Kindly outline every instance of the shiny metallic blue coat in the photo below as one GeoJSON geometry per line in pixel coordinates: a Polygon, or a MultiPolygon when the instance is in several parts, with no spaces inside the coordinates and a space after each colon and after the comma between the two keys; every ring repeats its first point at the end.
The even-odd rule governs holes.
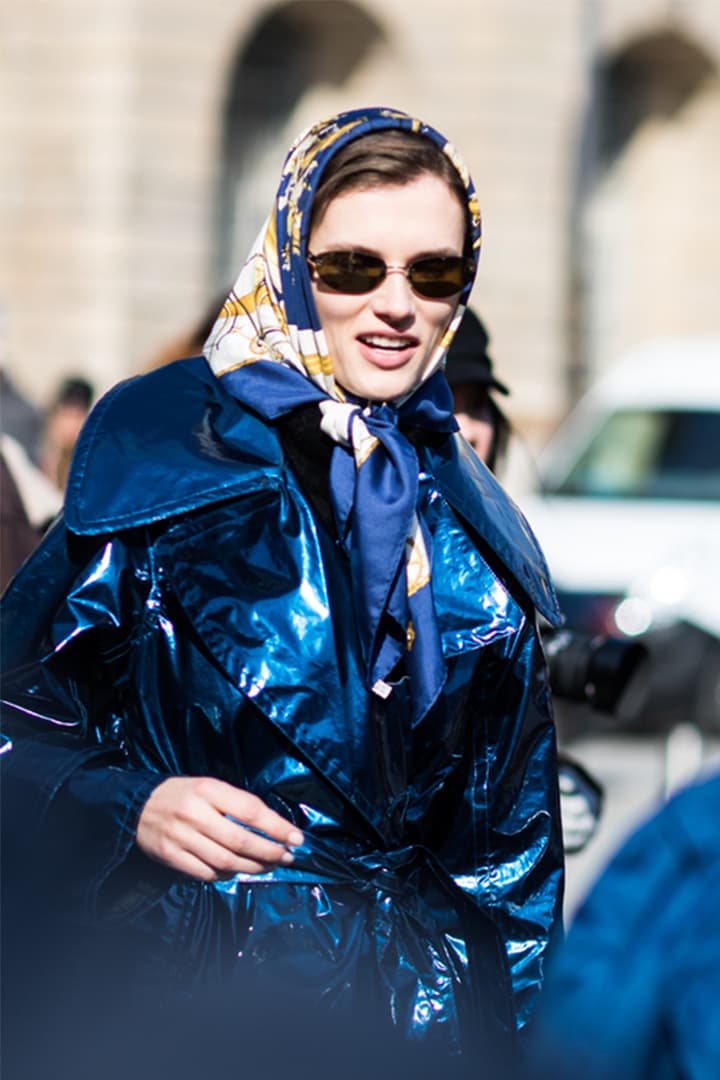
{"type": "Polygon", "coordinates": [[[561,917],[562,856],[550,698],[534,610],[557,622],[557,608],[542,557],[522,516],[458,435],[419,450],[424,511],[432,536],[433,588],[447,670],[446,690],[427,716],[412,729],[402,679],[385,702],[368,691],[361,676],[346,556],[318,521],[285,460],[277,432],[224,393],[200,358],[118,385],[94,410],[76,452],[64,516],[9,589],[3,603],[7,752],[3,755],[5,812],[21,822],[35,859],[61,855],[65,882],[52,897],[78,921],[111,921],[154,943],[143,954],[160,967],[167,960],[189,985],[210,972],[230,980],[237,965],[258,970],[342,1008],[370,985],[372,1001],[409,1037],[461,1050],[493,1015],[500,1031],[526,1023],[542,980],[543,958],[561,917]],[[257,877],[205,885],[149,862],[133,844],[138,815],[156,785],[173,774],[211,775],[251,790],[306,831],[294,866],[257,877]]]}

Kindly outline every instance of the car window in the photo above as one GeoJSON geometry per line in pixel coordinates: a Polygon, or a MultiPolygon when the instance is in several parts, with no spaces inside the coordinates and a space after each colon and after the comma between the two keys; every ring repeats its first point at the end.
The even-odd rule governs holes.
{"type": "Polygon", "coordinates": [[[609,415],[564,479],[552,487],[552,493],[590,497],[619,497],[667,499],[720,499],[720,411],[644,410],[622,410],[609,415]]]}

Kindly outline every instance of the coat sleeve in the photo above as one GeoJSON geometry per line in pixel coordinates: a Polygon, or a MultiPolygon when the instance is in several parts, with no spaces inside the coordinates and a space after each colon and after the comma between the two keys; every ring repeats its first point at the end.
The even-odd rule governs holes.
{"type": "Polygon", "coordinates": [[[6,873],[31,889],[30,878],[41,866],[44,879],[53,881],[53,896],[82,920],[91,920],[117,906],[132,907],[133,898],[108,886],[116,870],[132,857],[142,865],[134,887],[139,904],[158,888],[165,872],[133,848],[137,821],[150,792],[166,777],[150,769],[131,767],[123,743],[124,659],[134,637],[141,633],[148,592],[153,588],[149,546],[119,539],[79,541],[58,524],[12,583],[2,603],[3,677],[2,829],[6,873]]]}

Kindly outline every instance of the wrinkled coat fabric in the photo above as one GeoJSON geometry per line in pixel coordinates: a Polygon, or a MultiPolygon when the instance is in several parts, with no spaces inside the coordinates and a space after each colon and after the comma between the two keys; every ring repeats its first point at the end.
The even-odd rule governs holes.
{"type": "Polygon", "coordinates": [[[199,357],[118,386],[95,408],[76,453],[64,515],[4,597],[4,823],[28,858],[15,880],[21,892],[39,868],[43,898],[79,926],[113,925],[137,939],[145,977],[164,970],[190,989],[207,977],[231,980],[255,970],[341,1011],[370,1002],[379,1019],[411,1038],[455,1052],[523,1026],[534,1008],[547,947],[559,929],[562,859],[549,694],[533,609],[557,622],[555,600],[535,540],[514,506],[457,435],[420,449],[422,500],[432,539],[433,589],[447,671],[444,693],[418,726],[410,725],[407,688],[402,678],[385,701],[368,693],[360,673],[347,558],[314,515],[283,455],[276,430],[225,394],[199,357]],[[251,790],[306,831],[293,867],[212,885],[184,877],[148,861],[133,844],[137,819],[148,796],[168,775],[211,775],[251,790]]]}

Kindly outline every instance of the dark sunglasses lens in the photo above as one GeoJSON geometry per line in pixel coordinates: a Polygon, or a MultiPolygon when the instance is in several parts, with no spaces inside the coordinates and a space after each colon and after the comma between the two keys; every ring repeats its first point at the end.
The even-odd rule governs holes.
{"type": "Polygon", "coordinates": [[[428,298],[444,298],[461,292],[472,276],[472,265],[471,260],[458,256],[438,256],[416,261],[409,267],[408,276],[412,287],[419,294],[428,298]]]}
{"type": "Polygon", "coordinates": [[[383,280],[386,271],[385,264],[378,257],[360,252],[347,251],[329,252],[317,258],[314,264],[319,278],[326,286],[336,291],[351,294],[361,294],[372,291],[383,280]]]}

